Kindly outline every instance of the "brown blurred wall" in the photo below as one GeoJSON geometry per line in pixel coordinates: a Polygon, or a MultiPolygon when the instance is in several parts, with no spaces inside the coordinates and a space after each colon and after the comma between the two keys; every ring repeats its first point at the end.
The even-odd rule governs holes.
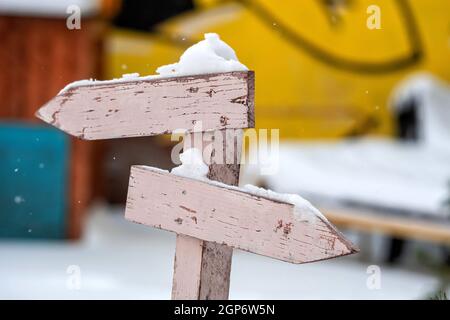
{"type": "MultiPolygon", "coordinates": [[[[81,30],[67,30],[65,19],[15,16],[0,16],[0,102],[0,118],[39,122],[34,116],[35,111],[59,92],[67,83],[81,79],[97,77],[100,73],[100,61],[102,26],[95,18],[83,18],[81,30]]],[[[67,238],[77,238],[81,235],[83,215],[87,205],[93,195],[93,143],[71,139],[70,192],[68,196],[69,210],[69,223],[67,227],[67,238]]]]}

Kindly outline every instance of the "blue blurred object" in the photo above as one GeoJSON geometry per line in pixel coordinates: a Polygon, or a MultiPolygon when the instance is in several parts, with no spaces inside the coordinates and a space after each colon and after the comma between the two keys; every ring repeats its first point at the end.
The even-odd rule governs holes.
{"type": "Polygon", "coordinates": [[[66,238],[68,216],[69,149],[69,139],[65,134],[51,127],[41,125],[22,123],[0,122],[0,237],[29,238],[66,238]]]}

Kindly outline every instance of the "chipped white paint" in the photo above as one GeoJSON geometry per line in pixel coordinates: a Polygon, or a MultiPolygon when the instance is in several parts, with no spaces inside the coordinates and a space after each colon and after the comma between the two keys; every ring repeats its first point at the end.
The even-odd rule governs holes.
{"type": "Polygon", "coordinates": [[[125,83],[98,84],[75,87],[61,93],[41,108],[36,115],[43,120],[74,136],[88,140],[157,135],[171,132],[177,129],[184,129],[191,133],[195,130],[209,131],[230,128],[248,128],[254,126],[253,105],[254,77],[252,71],[247,71],[179,77],[161,78],[150,80],[129,81],[125,83]],[[196,123],[201,123],[201,127],[197,129],[196,123]]]}

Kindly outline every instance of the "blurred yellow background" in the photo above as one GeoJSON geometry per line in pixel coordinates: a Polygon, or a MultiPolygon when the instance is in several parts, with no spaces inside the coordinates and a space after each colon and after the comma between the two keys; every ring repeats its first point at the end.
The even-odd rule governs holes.
{"type": "Polygon", "coordinates": [[[216,32],[235,49],[240,60],[257,73],[256,96],[257,128],[280,128],[281,138],[336,138],[366,134],[391,135],[395,130],[387,102],[391,91],[395,84],[414,71],[429,71],[443,79],[450,80],[449,47],[449,22],[450,2],[421,0],[410,1],[394,0],[301,1],[295,0],[274,1],[266,0],[233,1],[197,0],[194,10],[164,21],[151,33],[132,31],[116,28],[111,32],[106,41],[105,78],[119,77],[125,73],[138,72],[143,75],[152,74],[158,66],[174,62],[187,47],[201,39],[206,32],[216,32]],[[372,16],[366,9],[372,5],[380,6],[381,29],[370,30],[367,26],[367,20],[372,16]]]}

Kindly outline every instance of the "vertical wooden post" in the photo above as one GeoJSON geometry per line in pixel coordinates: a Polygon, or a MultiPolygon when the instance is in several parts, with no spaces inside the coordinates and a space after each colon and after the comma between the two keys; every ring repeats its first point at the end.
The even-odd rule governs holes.
{"type": "MultiPolygon", "coordinates": [[[[177,235],[172,292],[172,299],[212,300],[223,299],[228,299],[229,291],[232,256],[233,249],[229,246],[201,240],[183,235],[177,235]]],[[[242,144],[242,129],[229,129],[203,133],[202,143],[195,143],[196,134],[188,134],[184,140],[184,150],[194,146],[202,149],[205,162],[209,164],[208,178],[228,184],[237,186],[239,182],[240,161],[242,144]]]]}

